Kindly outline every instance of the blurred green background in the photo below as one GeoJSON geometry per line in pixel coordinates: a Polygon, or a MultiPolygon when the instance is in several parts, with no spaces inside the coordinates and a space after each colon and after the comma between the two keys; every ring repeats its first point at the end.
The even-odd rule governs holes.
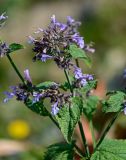
{"type": "MultiPolygon", "coordinates": [[[[99,80],[99,87],[96,94],[102,97],[104,96],[105,90],[116,89],[120,89],[125,86],[126,82],[122,78],[123,69],[126,67],[126,52],[125,54],[126,46],[126,22],[125,18],[126,12],[126,0],[68,0],[35,0],[0,0],[0,13],[6,12],[9,17],[4,28],[0,29],[0,39],[4,40],[9,43],[15,42],[23,44],[26,48],[24,50],[18,51],[18,54],[13,54],[12,56],[15,62],[22,72],[27,68],[29,69],[34,83],[38,83],[47,80],[64,81],[64,75],[61,70],[57,69],[56,65],[52,62],[43,63],[39,62],[33,63],[32,60],[33,54],[30,46],[27,42],[28,40],[28,36],[33,34],[39,27],[44,28],[48,25],[51,15],[55,14],[57,19],[64,22],[67,16],[69,15],[82,22],[80,29],[81,35],[83,35],[86,43],[94,42],[94,47],[96,50],[95,54],[90,55],[93,61],[92,69],[87,69],[83,64],[82,66],[84,71],[87,72],[94,73],[99,80]]],[[[0,59],[0,145],[0,160],[37,160],[41,159],[46,146],[55,142],[63,141],[63,137],[50,120],[39,116],[27,109],[22,103],[12,100],[8,104],[3,104],[3,98],[4,100],[3,92],[8,89],[8,87],[19,83],[19,80],[6,58],[6,57],[0,59]]],[[[120,138],[126,138],[126,117],[122,114],[116,124],[110,136],[120,138]],[[116,132],[119,128],[120,132],[116,132]]],[[[102,128],[102,124],[97,126],[98,130],[102,128]]],[[[99,114],[98,112],[95,122],[99,119],[99,114]]]]}

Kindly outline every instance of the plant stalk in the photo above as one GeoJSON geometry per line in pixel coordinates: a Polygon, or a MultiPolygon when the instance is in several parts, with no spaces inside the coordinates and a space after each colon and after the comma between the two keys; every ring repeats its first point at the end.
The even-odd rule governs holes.
{"type": "Polygon", "coordinates": [[[95,152],[97,149],[101,144],[108,132],[111,128],[117,118],[121,112],[122,108],[119,112],[117,112],[111,120],[106,128],[103,133],[97,144],[95,148],[95,152]]]}
{"type": "Polygon", "coordinates": [[[80,121],[78,123],[81,135],[84,147],[85,147],[86,155],[86,156],[89,160],[90,154],[88,146],[85,135],[82,124],[80,121]]]}
{"type": "Polygon", "coordinates": [[[71,93],[73,93],[73,90],[71,82],[69,77],[68,72],[65,68],[64,71],[64,72],[69,85],[71,93]]]}
{"type": "Polygon", "coordinates": [[[25,81],[18,69],[12,59],[8,53],[7,56],[7,57],[13,68],[22,82],[23,82],[24,85],[25,83],[25,81]]]}
{"type": "Polygon", "coordinates": [[[57,122],[49,112],[48,111],[49,117],[60,130],[59,124],[57,122]]]}

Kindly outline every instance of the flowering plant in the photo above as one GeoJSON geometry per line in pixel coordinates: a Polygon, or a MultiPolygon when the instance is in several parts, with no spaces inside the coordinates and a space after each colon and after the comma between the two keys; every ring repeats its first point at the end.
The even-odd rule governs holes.
{"type": "MultiPolygon", "coordinates": [[[[49,117],[60,130],[62,133],[66,142],[67,143],[60,143],[54,144],[48,147],[47,151],[44,158],[46,160],[73,160],[76,152],[83,160],[102,160],[106,159],[117,160],[126,160],[126,140],[106,140],[105,137],[119,115],[123,110],[126,115],[126,91],[112,91],[107,93],[106,99],[102,100],[98,97],[92,94],[92,90],[97,89],[97,81],[93,75],[82,72],[79,63],[80,60],[90,67],[91,61],[89,57],[88,52],[92,53],[95,51],[92,47],[92,44],[86,45],[83,38],[78,31],[78,27],[79,27],[81,23],[76,21],[71,17],[67,17],[67,23],[61,23],[57,21],[54,15],[51,17],[51,21],[47,29],[44,30],[40,28],[34,33],[40,35],[36,38],[29,36],[28,42],[33,46],[33,50],[34,54],[33,61],[38,61],[45,62],[49,60],[53,60],[59,68],[63,71],[66,78],[66,80],[63,84],[56,82],[50,81],[42,82],[38,84],[34,84],[31,77],[28,68],[24,72],[24,77],[20,72],[11,57],[11,53],[20,49],[24,48],[21,44],[13,43],[7,46],[6,42],[0,41],[0,57],[6,56],[11,64],[17,75],[20,79],[21,83],[15,86],[10,87],[10,92],[7,91],[3,93],[7,96],[6,97],[3,102],[8,102],[11,98],[16,97],[16,100],[23,102],[25,106],[40,115],[43,116],[49,117]],[[104,113],[113,112],[115,113],[100,137],[97,141],[94,132],[92,119],[96,112],[99,102],[102,106],[102,110],[104,113]],[[84,115],[89,122],[92,136],[93,146],[93,151],[91,152],[88,145],[83,126],[80,119],[84,115]],[[84,151],[78,146],[74,137],[74,130],[77,124],[78,125],[82,139],[84,151]],[[45,105],[45,98],[50,102],[51,110],[48,110],[45,105]]],[[[3,26],[4,22],[8,18],[5,13],[0,16],[0,26],[3,26]]],[[[124,76],[125,78],[125,71],[124,76]]]]}

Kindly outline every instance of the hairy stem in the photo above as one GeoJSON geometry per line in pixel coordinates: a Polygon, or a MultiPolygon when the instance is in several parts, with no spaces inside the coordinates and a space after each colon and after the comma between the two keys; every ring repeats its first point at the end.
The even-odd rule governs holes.
{"type": "Polygon", "coordinates": [[[97,144],[95,148],[95,152],[97,149],[101,144],[108,132],[111,128],[117,118],[121,112],[121,110],[118,112],[117,112],[111,120],[106,128],[103,133],[97,144]]]}
{"type": "Polygon", "coordinates": [[[60,129],[59,124],[57,122],[49,112],[48,111],[49,117],[58,128],[60,129]]]}
{"type": "Polygon", "coordinates": [[[22,82],[23,82],[24,85],[25,83],[24,78],[22,76],[15,64],[9,54],[7,54],[7,57],[13,68],[22,82]]]}
{"type": "Polygon", "coordinates": [[[73,90],[71,82],[69,77],[68,72],[65,68],[64,71],[64,72],[69,85],[71,93],[73,93],[73,90]]]}
{"type": "Polygon", "coordinates": [[[89,160],[90,154],[88,146],[85,135],[82,124],[80,121],[78,123],[81,135],[84,147],[85,147],[86,155],[86,156],[89,160]]]}

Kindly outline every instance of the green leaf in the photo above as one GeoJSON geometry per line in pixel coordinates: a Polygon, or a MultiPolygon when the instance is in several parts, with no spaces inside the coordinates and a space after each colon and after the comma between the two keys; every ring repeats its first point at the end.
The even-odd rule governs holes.
{"type": "Polygon", "coordinates": [[[88,93],[91,93],[89,92],[93,89],[96,89],[97,85],[97,80],[92,80],[94,81],[89,81],[85,86],[78,89],[76,89],[76,92],[80,93],[83,97],[86,97],[88,93]]]}
{"type": "Polygon", "coordinates": [[[90,68],[91,64],[91,60],[90,59],[86,54],[84,50],[80,48],[75,45],[70,45],[69,52],[72,57],[76,59],[79,58],[83,59],[86,65],[88,65],[90,68]]]}
{"type": "MultiPolygon", "coordinates": [[[[65,82],[59,86],[60,88],[66,91],[71,88],[70,87],[70,86],[68,82],[67,81],[65,82]]],[[[73,83],[75,79],[73,78],[75,77],[69,76],[69,78],[71,82],[72,83],[73,83]]],[[[72,85],[72,87],[73,87],[73,86],[72,85]]]]}
{"type": "Polygon", "coordinates": [[[39,102],[33,103],[32,100],[30,100],[30,99],[26,101],[25,104],[26,106],[34,112],[41,115],[42,116],[48,116],[48,112],[46,108],[45,108],[43,103],[41,102],[39,102]]]}
{"type": "Polygon", "coordinates": [[[93,89],[96,89],[97,85],[97,80],[91,80],[93,81],[88,81],[88,83],[81,89],[85,92],[87,92],[93,89]]]}
{"type": "Polygon", "coordinates": [[[9,50],[10,48],[9,53],[22,49],[24,49],[24,46],[20,44],[14,43],[13,43],[9,45],[9,50]]]}
{"type": "Polygon", "coordinates": [[[79,97],[74,97],[72,98],[71,99],[71,103],[70,101],[71,105],[70,106],[67,104],[62,107],[59,112],[56,116],[56,118],[58,122],[61,129],[61,133],[62,132],[64,136],[68,143],[69,142],[71,141],[74,129],[79,120],[82,113],[83,103],[81,98],[79,97]]]}
{"type": "Polygon", "coordinates": [[[64,82],[64,84],[61,84],[60,87],[62,89],[65,91],[66,91],[71,88],[70,87],[70,86],[68,82],[64,82]]]}
{"type": "Polygon", "coordinates": [[[54,83],[56,82],[47,81],[45,82],[43,82],[37,85],[36,84],[36,89],[39,90],[44,89],[48,89],[58,84],[54,83]]]}
{"type": "Polygon", "coordinates": [[[91,160],[126,160],[126,140],[104,140],[95,153],[91,156],[91,160]]]}
{"type": "Polygon", "coordinates": [[[116,92],[111,93],[108,99],[103,101],[102,100],[103,108],[103,112],[107,112],[105,113],[110,112],[118,112],[122,107],[123,102],[124,104],[125,95],[126,97],[125,93],[124,93],[120,91],[116,91],[116,92]]]}
{"type": "Polygon", "coordinates": [[[97,96],[89,96],[84,102],[83,107],[83,111],[85,115],[86,115],[88,119],[92,118],[93,114],[97,107],[99,100],[97,96]]]}
{"type": "Polygon", "coordinates": [[[47,151],[44,157],[44,160],[73,160],[74,158],[73,159],[74,154],[73,145],[67,144],[63,143],[65,144],[61,143],[57,143],[59,144],[56,144],[49,146],[47,151]]]}

